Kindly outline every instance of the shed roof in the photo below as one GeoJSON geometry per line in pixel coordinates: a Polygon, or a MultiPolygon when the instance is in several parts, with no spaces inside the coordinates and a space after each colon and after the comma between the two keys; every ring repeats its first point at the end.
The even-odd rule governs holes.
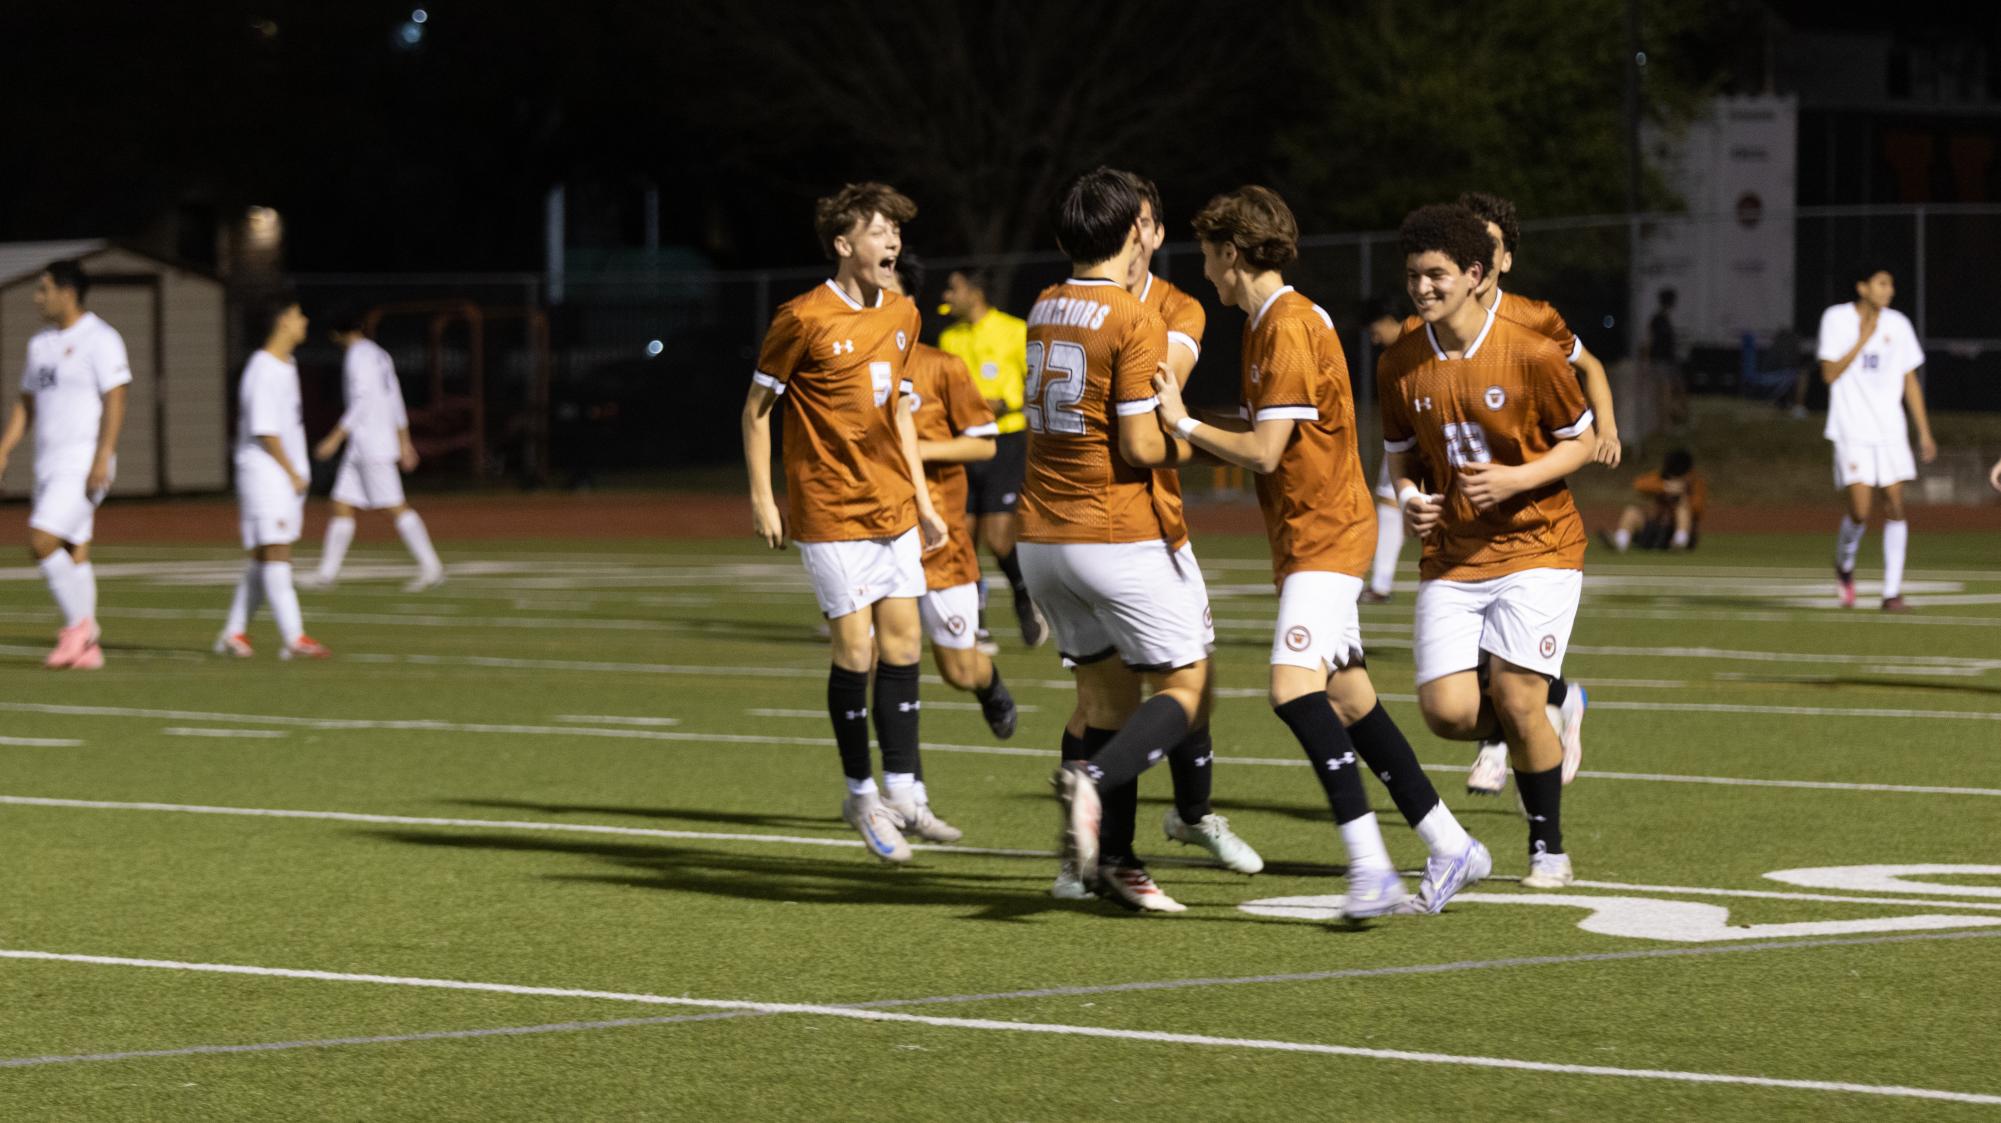
{"type": "Polygon", "coordinates": [[[106,239],[0,243],[0,286],[28,277],[36,276],[53,261],[82,257],[109,249],[112,243],[106,239]]]}

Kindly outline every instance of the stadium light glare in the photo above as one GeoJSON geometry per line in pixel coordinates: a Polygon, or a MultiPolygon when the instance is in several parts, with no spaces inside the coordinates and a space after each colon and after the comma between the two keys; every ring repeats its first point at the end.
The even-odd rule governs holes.
{"type": "Polygon", "coordinates": [[[653,339],[646,344],[646,352],[649,357],[657,357],[663,353],[664,349],[664,345],[662,341],[658,339],[653,339]]]}
{"type": "Polygon", "coordinates": [[[398,30],[398,37],[403,46],[413,48],[421,42],[424,33],[422,27],[414,22],[407,22],[398,30]]]}
{"type": "Polygon", "coordinates": [[[428,13],[426,9],[422,8],[416,8],[411,13],[409,22],[420,25],[425,24],[428,20],[428,13]]]}
{"type": "Polygon", "coordinates": [[[281,217],[275,209],[267,206],[251,206],[246,213],[245,228],[248,242],[254,247],[260,249],[272,249],[279,243],[282,233],[281,217]]]}

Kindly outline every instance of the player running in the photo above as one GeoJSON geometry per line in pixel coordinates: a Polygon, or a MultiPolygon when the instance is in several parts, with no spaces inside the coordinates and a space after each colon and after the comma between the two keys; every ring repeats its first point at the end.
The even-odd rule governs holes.
{"type": "Polygon", "coordinates": [[[80,262],[64,259],[46,267],[33,292],[37,311],[49,326],[29,339],[19,397],[0,436],[0,472],[32,423],[35,437],[35,485],[29,523],[29,548],[66,622],[43,666],[53,669],[100,670],[104,662],[96,619],[97,585],[90,554],[95,514],[115,476],[117,442],[125,414],[126,388],[132,380],[126,347],[117,331],[83,306],[91,282],[80,262]]]}
{"type": "Polygon", "coordinates": [[[1284,201],[1267,187],[1247,186],[1214,199],[1193,220],[1208,277],[1222,301],[1246,312],[1240,386],[1240,426],[1209,425],[1190,417],[1170,372],[1156,378],[1162,419],[1199,449],[1258,474],[1258,495],[1270,542],[1280,606],[1271,649],[1270,704],[1305,749],[1329,802],[1349,859],[1344,915],[1367,918],[1397,909],[1406,899],[1360,779],[1363,766],[1383,779],[1398,807],[1431,850],[1414,910],[1437,913],[1456,892],[1491,873],[1491,857],[1460,825],[1426,778],[1410,746],[1378,700],[1365,667],[1357,604],[1372,548],[1371,504],[1357,445],[1354,402],[1339,335],[1325,311],[1285,282],[1281,270],[1297,257],[1297,223],[1284,201]]]}
{"type": "Polygon", "coordinates": [[[919,664],[922,641],[918,600],[925,591],[921,552],[944,543],[947,529],[919,481],[923,475],[911,413],[905,406],[907,361],[920,326],[916,306],[894,292],[901,224],[915,218],[916,204],[887,184],[850,184],[816,203],[815,226],[824,251],[836,264],[835,277],[781,305],[767,330],[741,419],[755,534],[774,550],[795,539],[832,640],[828,708],[847,788],[842,814],[880,861],[902,863],[912,858],[905,831],[929,841],[954,842],[962,833],[932,814],[919,779],[919,664]],[[783,443],[789,516],[780,514],[770,480],[770,415],[781,394],[789,394],[783,443]],[[874,724],[883,759],[886,800],[875,784],[869,750],[869,679],[874,668],[874,724]]]}
{"type": "Polygon", "coordinates": [[[1191,556],[1174,549],[1157,503],[1155,469],[1184,463],[1191,449],[1162,430],[1151,380],[1167,352],[1166,325],[1124,288],[1140,243],[1141,196],[1125,173],[1101,167],[1076,177],[1065,190],[1053,216],[1059,244],[1074,262],[1071,279],[1043,290],[1030,313],[1026,413],[1031,439],[1021,510],[1023,570],[1037,603],[1047,616],[1065,661],[1074,669],[1085,733],[1065,733],[1064,764],[1053,779],[1065,814],[1064,855],[1086,886],[1134,909],[1182,912],[1129,854],[1100,853],[1100,790],[1117,789],[1166,756],[1190,752],[1189,731],[1205,723],[1209,706],[1208,657],[1213,645],[1205,594],[1191,556]],[[1138,706],[1135,679],[1143,679],[1154,695],[1138,706]]]}
{"type": "MultiPolygon", "coordinates": [[[[922,556],[926,590],[918,604],[922,627],[930,639],[938,671],[949,687],[975,694],[990,729],[1002,740],[1011,737],[1017,722],[1017,707],[990,655],[977,646],[975,622],[979,603],[977,551],[967,525],[967,464],[990,462],[996,453],[997,429],[993,414],[962,360],[939,349],[920,342],[914,344],[906,369],[918,448],[932,504],[950,528],[945,545],[922,556]]],[[[895,293],[917,301],[922,295],[922,270],[914,256],[905,253],[897,260],[895,293]]]]}
{"type": "Polygon", "coordinates": [[[1585,530],[1563,478],[1591,461],[1593,416],[1562,349],[1546,336],[1483,307],[1474,296],[1491,267],[1494,246],[1481,220],[1461,205],[1433,205],[1411,212],[1400,229],[1407,287],[1424,325],[1392,345],[1377,367],[1385,443],[1410,533],[1424,540],[1413,638],[1420,709],[1433,732],[1450,740],[1506,740],[1530,831],[1531,868],[1521,884],[1531,888],[1560,888],[1573,878],[1559,823],[1565,749],[1546,714],[1551,681],[1558,679],[1581,593],[1585,530]]]}
{"type": "Polygon", "coordinates": [[[404,592],[422,592],[443,583],[444,571],[422,518],[406,502],[401,474],[416,470],[419,458],[409,436],[409,423],[398,377],[388,352],[364,334],[359,316],[343,312],[332,325],[332,339],[344,349],[343,386],[346,409],[338,424],[314,448],[314,458],[324,462],[345,448],[333,486],[333,514],[328,523],[318,570],[309,583],[315,588],[334,585],[356,530],[355,509],[389,511],[396,531],[419,568],[417,575],[404,586],[404,592]]]}
{"type": "Polygon", "coordinates": [[[295,298],[278,297],[260,313],[257,327],[265,333],[264,345],[250,358],[240,381],[235,463],[242,541],[250,560],[237,586],[225,625],[215,644],[215,653],[248,659],[254,652],[247,634],[248,623],[262,601],[269,604],[283,642],[280,659],[327,659],[329,650],[306,634],[293,578],[292,545],[301,535],[309,472],[298,370],[294,353],[306,337],[309,322],[295,298]]]}
{"type": "Polygon", "coordinates": [[[1856,272],[1856,299],[1826,308],[1819,326],[1817,352],[1822,380],[1829,385],[1829,410],[1824,436],[1835,444],[1835,485],[1844,492],[1846,506],[1838,534],[1835,564],[1837,594],[1842,607],[1852,607],[1855,600],[1853,570],[1876,490],[1884,495],[1883,557],[1884,569],[1882,610],[1893,614],[1911,611],[1901,594],[1909,531],[1904,510],[1902,484],[1917,477],[1907,427],[1906,412],[1919,433],[1919,457],[1928,465],[1938,456],[1917,371],[1925,356],[1910,320],[1889,306],[1895,294],[1894,277],[1889,269],[1871,264],[1856,272]]]}

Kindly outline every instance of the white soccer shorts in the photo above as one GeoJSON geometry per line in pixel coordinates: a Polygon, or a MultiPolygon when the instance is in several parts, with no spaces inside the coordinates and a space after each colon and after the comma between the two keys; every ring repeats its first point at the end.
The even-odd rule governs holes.
{"type": "Polygon", "coordinates": [[[1915,458],[1907,440],[1876,444],[1857,444],[1836,441],[1834,452],[1834,474],[1836,487],[1841,490],[1854,485],[1884,487],[1912,480],[1917,476],[1915,458]]]}
{"type": "Polygon", "coordinates": [[[935,647],[953,649],[970,649],[976,645],[979,602],[978,583],[967,583],[943,589],[927,590],[919,600],[920,615],[923,627],[935,647]]]}
{"type": "Polygon", "coordinates": [[[914,527],[900,535],[887,538],[826,542],[798,542],[798,547],[822,613],[830,620],[851,614],[887,598],[919,598],[925,591],[919,531],[914,527]]]}
{"type": "Polygon", "coordinates": [[[288,545],[297,541],[302,535],[305,496],[289,490],[282,492],[263,489],[239,491],[240,527],[243,546],[247,551],[261,546],[288,545]]]}
{"type": "Polygon", "coordinates": [[[357,461],[353,456],[344,456],[337,471],[331,494],[333,501],[353,508],[373,510],[394,508],[404,504],[405,496],[399,466],[393,461],[357,461]]]}
{"type": "Polygon", "coordinates": [[[29,526],[70,544],[82,544],[92,541],[94,530],[94,512],[106,495],[102,491],[92,494],[87,491],[85,474],[59,473],[37,478],[33,495],[29,526]]]}
{"type": "Polygon", "coordinates": [[[1291,573],[1281,584],[1279,610],[1270,657],[1271,664],[1296,666],[1312,670],[1324,669],[1329,673],[1360,661],[1364,654],[1359,623],[1358,599],[1364,585],[1361,578],[1334,572],[1311,571],[1291,573]]]}
{"type": "Polygon", "coordinates": [[[1208,657],[1214,646],[1214,632],[1206,592],[1192,549],[1171,550],[1162,539],[1128,543],[1020,543],[1017,552],[1030,593],[1055,635],[1060,653],[1068,665],[1095,662],[1116,652],[1127,665],[1139,670],[1167,670],[1191,665],[1208,657]]]}
{"type": "Polygon", "coordinates": [[[1538,567],[1482,581],[1421,580],[1416,599],[1413,643],[1417,685],[1460,672],[1477,669],[1483,651],[1517,666],[1554,677],[1559,676],[1581,597],[1582,571],[1538,567]]]}

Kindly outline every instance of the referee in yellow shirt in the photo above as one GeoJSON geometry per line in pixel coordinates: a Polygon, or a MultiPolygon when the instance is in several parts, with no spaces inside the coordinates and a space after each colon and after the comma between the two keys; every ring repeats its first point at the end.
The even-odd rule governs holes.
{"type": "MultiPolygon", "coordinates": [[[[966,465],[969,484],[968,511],[975,519],[974,537],[990,551],[1011,584],[1015,609],[1024,643],[1032,649],[1048,639],[1047,625],[1031,600],[1015,556],[1017,503],[1025,472],[1027,432],[1023,411],[1026,370],[1026,321],[995,309],[988,300],[989,279],[981,269],[960,269],[951,273],[943,296],[955,323],[940,334],[939,348],[962,359],[998,421],[997,453],[991,461],[966,465]]],[[[984,614],[985,583],[982,579],[981,642],[987,642],[984,614]]]]}

